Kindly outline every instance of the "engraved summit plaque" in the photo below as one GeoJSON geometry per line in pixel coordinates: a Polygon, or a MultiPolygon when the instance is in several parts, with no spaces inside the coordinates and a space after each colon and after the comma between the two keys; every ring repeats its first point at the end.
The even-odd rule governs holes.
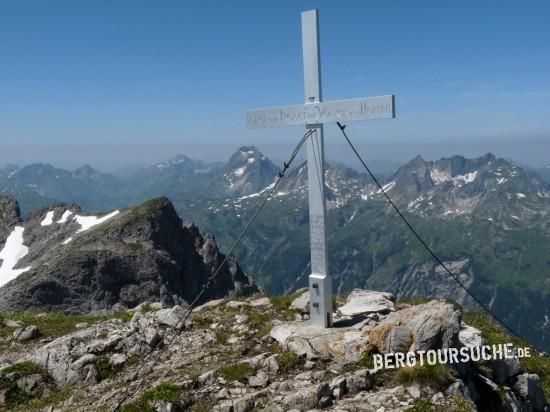
{"type": "Polygon", "coordinates": [[[309,103],[302,105],[263,109],[252,110],[247,113],[247,128],[253,128],[291,126],[337,122],[391,118],[395,118],[395,99],[393,95],[314,103],[309,103]]]}

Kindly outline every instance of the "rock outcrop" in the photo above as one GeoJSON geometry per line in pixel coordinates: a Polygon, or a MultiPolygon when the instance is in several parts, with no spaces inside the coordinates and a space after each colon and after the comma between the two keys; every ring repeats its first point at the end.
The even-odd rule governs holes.
{"type": "MultiPolygon", "coordinates": [[[[47,328],[41,335],[23,343],[1,332],[0,339],[6,350],[0,353],[0,407],[18,404],[22,411],[31,399],[39,399],[47,412],[94,411],[100,406],[109,410],[126,395],[125,410],[177,411],[184,410],[227,412],[274,412],[322,410],[336,412],[367,411],[372,412],[421,410],[459,412],[468,411],[491,412],[509,411],[542,412],[547,408],[543,386],[548,383],[546,374],[542,379],[519,360],[498,364],[490,362],[480,365],[471,362],[460,365],[443,364],[438,367],[412,367],[405,370],[376,368],[369,364],[372,334],[382,326],[392,329],[406,322],[416,326],[417,337],[433,337],[422,341],[439,350],[447,345],[462,345],[458,338],[461,310],[443,301],[433,301],[420,305],[396,305],[394,312],[370,312],[353,316],[343,316],[337,310],[334,328],[321,331],[302,321],[288,321],[288,311],[268,299],[255,297],[235,300],[215,300],[201,305],[178,333],[172,328],[180,322],[186,310],[178,306],[163,310],[158,302],[140,306],[133,311],[107,320],[92,318],[80,319],[69,334],[49,338],[47,328]],[[439,320],[440,328],[432,324],[432,319],[439,320]],[[148,355],[158,344],[158,351],[148,355]]],[[[19,329],[32,326],[18,319],[5,319],[2,328],[19,329]]],[[[47,326],[41,314],[31,321],[47,326]]],[[[363,301],[364,307],[372,307],[371,302],[363,301]]],[[[546,358],[540,358],[544,365],[550,364],[546,358]]]]}
{"type": "MultiPolygon", "coordinates": [[[[54,310],[69,313],[83,313],[114,310],[118,307],[131,308],[146,301],[160,301],[163,306],[185,305],[195,297],[207,279],[226,257],[218,249],[212,234],[202,235],[196,226],[184,227],[171,202],[164,197],[144,203],[137,207],[113,212],[99,216],[86,216],[77,205],[61,204],[35,212],[18,225],[22,226],[23,245],[29,251],[17,261],[17,268],[26,268],[15,279],[0,288],[0,310],[54,310]]],[[[258,289],[233,258],[229,258],[202,300],[255,293],[258,289]]],[[[13,220],[13,202],[4,201],[3,222],[13,220]]]]}
{"type": "Polygon", "coordinates": [[[425,304],[415,305],[390,314],[379,323],[371,332],[371,345],[381,352],[385,353],[414,351],[453,347],[458,344],[461,321],[461,311],[452,304],[442,301],[432,301],[425,304]]]}

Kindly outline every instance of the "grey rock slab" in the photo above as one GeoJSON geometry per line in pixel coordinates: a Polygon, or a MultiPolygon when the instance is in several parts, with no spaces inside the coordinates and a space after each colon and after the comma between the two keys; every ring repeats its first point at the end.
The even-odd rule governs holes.
{"type": "Polygon", "coordinates": [[[523,373],[525,374],[518,375],[513,388],[520,398],[532,406],[532,410],[535,412],[541,412],[544,410],[545,402],[545,395],[540,385],[540,378],[535,374],[523,373]]]}
{"type": "Polygon", "coordinates": [[[521,367],[519,358],[509,358],[505,359],[497,359],[493,361],[493,380],[498,384],[502,384],[510,378],[520,373],[521,367]]]}
{"type": "Polygon", "coordinates": [[[354,373],[346,379],[346,387],[350,394],[354,394],[364,390],[368,390],[372,388],[374,384],[373,375],[366,369],[362,369],[354,373]]]}
{"type": "Polygon", "coordinates": [[[421,397],[422,393],[419,385],[417,384],[413,384],[415,385],[408,386],[406,389],[407,393],[413,398],[416,399],[421,397]]]}
{"type": "Polygon", "coordinates": [[[482,346],[483,342],[481,335],[481,331],[478,329],[462,322],[459,332],[459,340],[462,345],[472,347],[482,346]]]}
{"type": "Polygon", "coordinates": [[[290,309],[293,309],[298,311],[302,313],[309,313],[310,308],[309,307],[309,302],[310,298],[309,295],[309,291],[307,288],[301,290],[301,294],[296,298],[294,299],[290,305],[290,309]]]}
{"type": "Polygon", "coordinates": [[[17,380],[17,386],[22,390],[28,394],[31,394],[34,389],[43,381],[43,378],[41,374],[33,374],[21,378],[17,380]]]}
{"type": "Polygon", "coordinates": [[[354,316],[375,313],[386,313],[394,311],[394,299],[393,295],[389,293],[360,289],[354,289],[348,296],[345,304],[338,309],[340,313],[346,316],[354,316]]]}
{"type": "Polygon", "coordinates": [[[117,367],[122,365],[126,362],[127,358],[126,355],[118,353],[114,353],[116,354],[112,354],[109,358],[109,364],[112,366],[117,367]]]}
{"type": "Polygon", "coordinates": [[[255,307],[271,307],[272,305],[271,300],[267,297],[262,297],[264,298],[260,298],[252,300],[249,301],[250,306],[255,307]]]}
{"type": "Polygon", "coordinates": [[[9,319],[5,319],[3,320],[3,324],[5,327],[14,328],[18,328],[22,327],[23,323],[20,321],[14,321],[9,319]]]}
{"type": "Polygon", "coordinates": [[[257,374],[248,378],[248,384],[252,387],[260,388],[263,387],[267,386],[267,385],[269,381],[269,376],[264,372],[260,370],[257,374]]]}
{"type": "Polygon", "coordinates": [[[174,306],[174,307],[166,309],[162,309],[152,312],[151,311],[151,316],[156,320],[158,324],[167,326],[172,327],[180,327],[184,326],[182,320],[186,313],[185,309],[178,305],[174,306]]]}
{"type": "Polygon", "coordinates": [[[202,374],[198,377],[198,381],[200,385],[212,384],[215,382],[216,378],[216,372],[215,370],[211,370],[202,374]]]}
{"type": "Polygon", "coordinates": [[[221,298],[223,299],[219,299],[211,300],[201,305],[196,307],[193,312],[200,312],[206,309],[213,308],[219,306],[225,302],[225,299],[221,298]]]}
{"type": "Polygon", "coordinates": [[[14,340],[21,342],[32,340],[37,338],[40,336],[40,332],[37,326],[35,325],[31,325],[24,328],[17,329],[13,334],[14,340]]]}
{"type": "Polygon", "coordinates": [[[310,360],[314,360],[319,358],[326,359],[332,358],[344,362],[354,362],[360,359],[368,347],[369,336],[365,332],[356,330],[350,327],[344,327],[325,329],[320,329],[310,325],[309,323],[297,321],[279,324],[271,330],[270,336],[277,340],[285,350],[289,350],[300,356],[305,356],[310,360]]]}
{"type": "Polygon", "coordinates": [[[242,307],[249,306],[249,304],[248,302],[240,301],[230,301],[226,303],[226,307],[234,309],[237,309],[242,307]]]}
{"type": "Polygon", "coordinates": [[[158,326],[154,320],[140,312],[136,312],[132,318],[130,324],[131,329],[143,337],[143,341],[152,348],[161,338],[161,335],[158,326]]]}

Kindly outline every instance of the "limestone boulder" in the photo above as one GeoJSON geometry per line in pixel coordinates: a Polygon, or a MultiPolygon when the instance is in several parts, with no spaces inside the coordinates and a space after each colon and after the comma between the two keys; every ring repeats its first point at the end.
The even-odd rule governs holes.
{"type": "Polygon", "coordinates": [[[435,300],[424,304],[412,306],[392,313],[383,319],[380,323],[371,330],[370,337],[370,344],[382,353],[416,351],[452,347],[457,346],[461,322],[461,311],[451,304],[441,300],[435,300]]]}
{"type": "Polygon", "coordinates": [[[483,342],[481,335],[481,331],[478,329],[462,322],[461,327],[459,331],[459,339],[460,343],[464,346],[475,347],[482,346],[483,342]]]}
{"type": "Polygon", "coordinates": [[[13,336],[15,341],[22,342],[29,341],[37,338],[40,337],[40,332],[37,326],[35,325],[31,325],[24,328],[20,328],[14,331],[13,336]]]}
{"type": "Polygon", "coordinates": [[[290,309],[292,309],[296,310],[301,313],[309,313],[310,307],[310,303],[309,290],[306,288],[300,290],[301,294],[295,299],[293,301],[290,306],[290,309]]]}
{"type": "Polygon", "coordinates": [[[185,325],[182,324],[182,320],[186,314],[186,310],[180,306],[176,305],[171,308],[163,309],[158,310],[152,313],[152,317],[156,320],[158,324],[171,327],[176,327],[182,328],[183,326],[187,327],[191,325],[189,320],[185,321],[185,325]]]}
{"type": "Polygon", "coordinates": [[[319,359],[333,359],[343,362],[356,362],[367,352],[369,338],[367,332],[355,329],[351,327],[338,327],[321,330],[307,323],[301,322],[290,322],[275,326],[270,333],[270,336],[279,342],[284,349],[295,353],[300,356],[305,356],[308,360],[319,359]]]}
{"type": "Polygon", "coordinates": [[[388,313],[394,311],[394,296],[390,293],[359,289],[354,289],[348,296],[344,305],[338,309],[340,313],[346,316],[353,316],[364,315],[374,313],[388,313]]]}

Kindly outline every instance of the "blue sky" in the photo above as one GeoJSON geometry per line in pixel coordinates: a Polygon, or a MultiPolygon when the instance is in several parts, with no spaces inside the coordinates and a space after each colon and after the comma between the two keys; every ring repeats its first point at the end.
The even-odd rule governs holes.
{"type": "MultiPolygon", "coordinates": [[[[125,164],[154,162],[181,153],[206,160],[223,160],[241,144],[255,144],[273,158],[284,158],[301,132],[300,128],[246,130],[244,116],[248,108],[302,103],[304,98],[301,53],[300,11],[315,8],[320,10],[323,91],[325,100],[395,93],[398,119],[349,124],[349,131],[365,156],[403,161],[418,154],[431,158],[458,153],[473,157],[488,151],[535,166],[550,162],[550,1],[400,1],[382,2],[360,1],[161,1],[120,0],[70,1],[0,1],[0,164],[42,161],[69,168],[88,163],[108,171],[125,164]]],[[[333,125],[326,132],[328,158],[344,161],[351,160],[333,125]]]]}

